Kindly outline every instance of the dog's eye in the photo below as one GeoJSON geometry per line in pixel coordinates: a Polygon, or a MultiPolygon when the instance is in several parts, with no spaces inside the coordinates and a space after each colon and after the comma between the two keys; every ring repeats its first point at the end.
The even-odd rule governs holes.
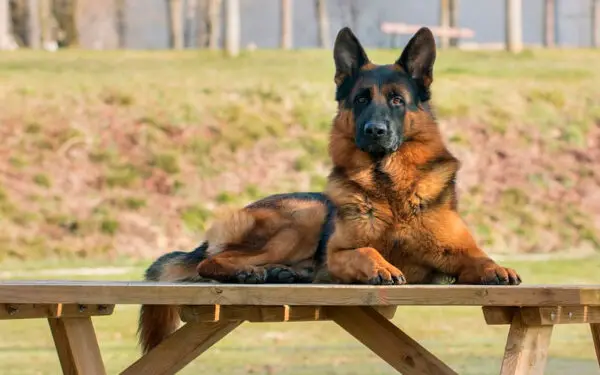
{"type": "Polygon", "coordinates": [[[355,102],[359,104],[364,104],[368,102],[368,98],[365,96],[358,96],[355,98],[355,102]]]}
{"type": "Polygon", "coordinates": [[[392,106],[400,106],[404,105],[404,101],[402,97],[396,95],[391,98],[390,102],[392,106]]]}

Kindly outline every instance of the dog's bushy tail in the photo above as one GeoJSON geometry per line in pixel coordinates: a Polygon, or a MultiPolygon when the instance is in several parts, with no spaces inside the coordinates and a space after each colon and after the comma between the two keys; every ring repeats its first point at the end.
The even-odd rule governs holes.
{"type": "MultiPolygon", "coordinates": [[[[145,277],[145,281],[168,282],[182,282],[195,280],[197,276],[196,267],[206,256],[206,251],[209,243],[205,242],[191,252],[183,252],[179,251],[168,253],[160,257],[146,270],[145,277]]],[[[178,328],[180,321],[178,307],[169,305],[142,305],[140,311],[138,325],[138,339],[143,353],[146,353],[155,347],[178,328]]]]}

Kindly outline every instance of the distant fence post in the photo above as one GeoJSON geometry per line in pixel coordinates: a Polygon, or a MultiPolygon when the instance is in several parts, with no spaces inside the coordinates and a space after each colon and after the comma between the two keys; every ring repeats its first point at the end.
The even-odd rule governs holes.
{"type": "Polygon", "coordinates": [[[115,23],[117,34],[118,44],[118,48],[125,48],[126,44],[126,0],[115,0],[115,23]]]}
{"type": "Polygon", "coordinates": [[[230,56],[236,56],[239,54],[240,46],[240,19],[239,0],[225,0],[226,13],[225,38],[225,47],[226,53],[230,56]]]}
{"type": "Polygon", "coordinates": [[[520,52],[523,48],[522,39],[522,4],[521,0],[505,0],[505,9],[506,7],[505,16],[506,24],[505,28],[506,42],[506,48],[509,52],[516,53],[520,52]]]}
{"type": "Polygon", "coordinates": [[[318,31],[319,39],[319,46],[322,48],[329,48],[330,43],[329,38],[329,19],[328,17],[326,0],[315,0],[315,5],[317,16],[318,25],[319,33],[318,31]]]}
{"type": "Polygon", "coordinates": [[[555,47],[555,14],[556,0],[544,0],[543,7],[543,35],[544,47],[551,48],[555,47]]]}
{"type": "Polygon", "coordinates": [[[11,22],[9,7],[9,0],[0,0],[0,50],[6,49],[10,48],[9,47],[10,34],[11,28],[10,29],[11,22]]]}
{"type": "Polygon", "coordinates": [[[177,50],[183,49],[184,45],[183,30],[183,4],[182,0],[167,0],[168,3],[169,27],[170,47],[177,50]]]}
{"type": "MultiPolygon", "coordinates": [[[[450,0],[440,0],[440,13],[439,26],[443,29],[449,28],[450,24],[450,9],[449,5],[450,0]]],[[[447,48],[449,45],[449,37],[446,35],[442,35],[440,38],[440,48],[447,48]]]]}
{"type": "Polygon", "coordinates": [[[27,5],[28,22],[27,43],[30,48],[35,49],[40,49],[41,40],[40,16],[38,0],[28,0],[27,5]]]}
{"type": "MultiPolygon", "coordinates": [[[[449,7],[449,23],[451,28],[458,28],[459,21],[460,7],[460,0],[450,0],[449,7]]],[[[458,47],[459,38],[455,37],[451,37],[449,42],[451,47],[458,47]]]]}
{"type": "Polygon", "coordinates": [[[596,48],[600,48],[600,0],[591,0],[591,45],[596,48]]]}
{"type": "Polygon", "coordinates": [[[281,12],[281,38],[280,42],[281,48],[286,50],[292,48],[292,41],[293,39],[292,34],[293,30],[292,23],[293,18],[292,15],[292,0],[280,0],[281,12]]]}

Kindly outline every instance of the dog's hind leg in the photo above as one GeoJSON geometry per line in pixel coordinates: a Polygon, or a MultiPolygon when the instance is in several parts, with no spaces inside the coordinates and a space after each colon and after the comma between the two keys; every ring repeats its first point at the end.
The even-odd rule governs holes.
{"type": "Polygon", "coordinates": [[[299,252],[297,248],[302,236],[294,228],[286,228],[277,232],[261,249],[243,248],[229,249],[225,248],[217,254],[202,261],[198,266],[197,271],[200,276],[218,280],[222,282],[254,283],[277,282],[296,282],[301,276],[292,268],[285,265],[287,263],[296,262],[302,259],[293,259],[299,252]]]}

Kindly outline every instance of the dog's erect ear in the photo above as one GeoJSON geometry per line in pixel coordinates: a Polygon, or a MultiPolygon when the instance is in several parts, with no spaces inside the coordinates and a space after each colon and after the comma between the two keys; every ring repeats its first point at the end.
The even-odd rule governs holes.
{"type": "Polygon", "coordinates": [[[334,57],[336,69],[335,78],[335,82],[339,87],[346,77],[352,76],[358,72],[361,67],[369,62],[369,60],[362,46],[350,28],[344,27],[339,32],[336,38],[334,46],[334,57]]]}
{"type": "Polygon", "coordinates": [[[419,100],[426,101],[430,99],[430,93],[429,88],[433,80],[433,67],[436,57],[436,46],[434,37],[430,29],[426,27],[422,27],[411,39],[406,46],[396,64],[400,65],[417,83],[419,90],[419,100]]]}

